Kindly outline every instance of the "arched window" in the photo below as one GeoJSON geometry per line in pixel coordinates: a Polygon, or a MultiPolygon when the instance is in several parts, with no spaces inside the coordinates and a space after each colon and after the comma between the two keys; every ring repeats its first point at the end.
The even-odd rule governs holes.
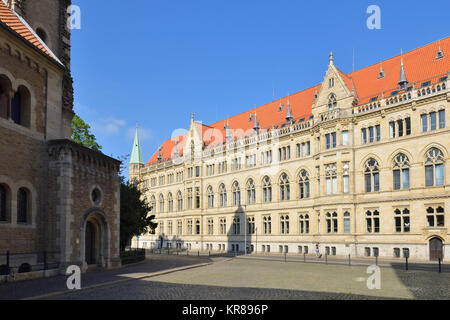
{"type": "Polygon", "coordinates": [[[333,194],[337,194],[337,168],[336,164],[330,164],[326,166],[326,194],[329,195],[333,194]]]}
{"type": "Polygon", "coordinates": [[[235,217],[233,220],[233,230],[232,228],[233,234],[237,235],[240,234],[240,219],[239,217],[235,217]]]}
{"type": "Polygon", "coordinates": [[[183,199],[181,191],[178,191],[177,196],[177,209],[179,212],[183,211],[183,199]]]}
{"type": "Polygon", "coordinates": [[[214,208],[214,192],[212,187],[210,185],[207,190],[208,204],[208,208],[214,208]]]}
{"type": "Polygon", "coordinates": [[[220,207],[224,207],[227,206],[227,195],[226,188],[224,184],[221,184],[219,188],[220,202],[220,207]]]}
{"type": "Polygon", "coordinates": [[[299,218],[299,222],[300,234],[308,234],[309,232],[309,215],[307,214],[305,215],[300,215],[299,218]]]}
{"type": "Polygon", "coordinates": [[[11,83],[7,77],[2,75],[0,75],[0,117],[6,119],[8,119],[9,115],[9,106],[10,102],[9,93],[11,89],[11,83]]]}
{"type": "Polygon", "coordinates": [[[394,190],[407,189],[409,189],[410,185],[410,173],[409,168],[410,166],[408,157],[402,153],[400,153],[394,158],[393,167],[394,190]]]}
{"type": "Polygon", "coordinates": [[[425,166],[426,186],[442,186],[444,183],[444,156],[441,150],[435,148],[431,148],[427,153],[425,159],[425,166]]]}
{"type": "Polygon", "coordinates": [[[263,180],[263,202],[265,203],[272,202],[272,187],[270,178],[267,175],[263,180]]]}
{"type": "Polygon", "coordinates": [[[9,191],[6,185],[4,185],[0,184],[0,222],[5,222],[9,221],[8,209],[9,209],[8,203],[9,201],[9,191]]]}
{"type": "Polygon", "coordinates": [[[338,231],[338,225],[337,214],[336,212],[332,213],[327,212],[329,213],[326,214],[327,232],[328,233],[337,233],[338,231]]]}
{"type": "Polygon", "coordinates": [[[170,210],[168,210],[170,213],[174,211],[173,200],[173,198],[172,193],[169,193],[168,196],[168,203],[169,207],[168,209],[170,210]]]}
{"type": "Polygon", "coordinates": [[[152,210],[151,210],[154,214],[156,211],[156,200],[155,196],[152,196],[151,199],[151,206],[152,210]]]}
{"type": "Polygon", "coordinates": [[[23,86],[20,86],[14,96],[12,100],[11,107],[11,117],[14,122],[19,125],[27,127],[30,127],[31,97],[28,89],[23,86]]]}
{"type": "Polygon", "coordinates": [[[365,188],[366,192],[378,192],[379,190],[380,183],[379,178],[379,166],[376,160],[372,158],[371,158],[366,162],[365,167],[365,188]]]}
{"type": "Polygon", "coordinates": [[[30,193],[27,189],[23,188],[18,189],[17,198],[17,222],[20,223],[24,224],[29,223],[31,222],[30,209],[30,193]]]}
{"type": "Polygon", "coordinates": [[[235,181],[232,186],[233,200],[233,205],[236,206],[240,206],[241,202],[241,197],[239,183],[236,181],[235,181]]]}
{"type": "Polygon", "coordinates": [[[306,170],[302,170],[299,175],[299,195],[300,199],[305,199],[310,197],[310,184],[309,175],[306,170]]]}
{"type": "Polygon", "coordinates": [[[328,103],[329,110],[333,110],[337,108],[337,102],[335,94],[332,93],[329,98],[328,103]]]}
{"type": "Polygon", "coordinates": [[[394,212],[394,216],[396,232],[410,232],[410,213],[409,209],[406,208],[402,210],[398,209],[397,208],[394,212]]]}
{"type": "Polygon", "coordinates": [[[380,222],[379,213],[376,209],[375,211],[367,211],[366,214],[366,229],[368,233],[379,233],[380,231],[380,222]]]}
{"type": "Polygon", "coordinates": [[[351,231],[350,218],[350,214],[349,212],[345,212],[344,215],[344,233],[350,233],[351,231]]]}
{"type": "Polygon", "coordinates": [[[436,208],[430,207],[427,210],[427,227],[444,227],[445,225],[445,215],[444,208],[440,206],[436,208]]]}
{"type": "Polygon", "coordinates": [[[269,216],[265,216],[263,219],[263,231],[265,235],[271,234],[271,217],[269,216]]]}
{"type": "Polygon", "coordinates": [[[285,216],[281,216],[280,219],[280,224],[281,234],[289,234],[289,216],[287,215],[285,216]]]}
{"type": "Polygon", "coordinates": [[[247,204],[255,204],[256,200],[256,196],[255,187],[254,181],[252,179],[248,179],[250,180],[247,183],[247,204]]]}
{"type": "Polygon", "coordinates": [[[36,31],[36,33],[39,37],[44,43],[47,43],[47,36],[45,31],[41,28],[37,28],[36,31]]]}
{"type": "Polygon", "coordinates": [[[164,205],[164,196],[161,194],[160,193],[159,200],[159,205],[160,211],[159,211],[160,213],[164,213],[165,210],[164,205]]]}
{"type": "Polygon", "coordinates": [[[283,173],[280,178],[280,199],[281,201],[285,201],[290,200],[290,190],[289,179],[286,173],[283,173]]]}

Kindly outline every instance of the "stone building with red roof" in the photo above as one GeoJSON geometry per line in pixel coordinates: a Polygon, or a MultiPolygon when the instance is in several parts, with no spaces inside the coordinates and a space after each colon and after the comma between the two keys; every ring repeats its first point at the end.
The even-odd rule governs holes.
{"type": "Polygon", "coordinates": [[[51,268],[64,273],[68,265],[79,265],[85,270],[90,265],[108,268],[120,265],[119,250],[120,201],[118,171],[121,162],[71,142],[73,110],[73,91],[70,67],[70,29],[68,24],[70,0],[0,0],[0,205],[0,281],[8,274],[24,273],[42,275],[42,269],[51,268]]]}
{"type": "Polygon", "coordinates": [[[331,53],[323,83],[210,125],[199,124],[192,117],[187,134],[167,140],[147,162],[133,160],[130,166],[130,178],[137,181],[151,204],[159,224],[156,234],[141,237],[139,247],[163,247],[216,252],[251,252],[263,254],[313,254],[317,243],[323,253],[330,255],[400,258],[406,256],[417,260],[450,259],[449,233],[450,219],[450,181],[449,160],[450,144],[449,105],[450,37],[435,42],[348,74],[339,70],[331,53]]]}

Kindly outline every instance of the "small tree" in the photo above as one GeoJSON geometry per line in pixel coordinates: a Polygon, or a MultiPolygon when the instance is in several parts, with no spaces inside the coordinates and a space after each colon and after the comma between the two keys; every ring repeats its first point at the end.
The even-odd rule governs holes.
{"type": "Polygon", "coordinates": [[[121,199],[120,209],[121,213],[120,220],[120,248],[123,252],[131,239],[135,236],[152,232],[156,229],[157,224],[154,220],[156,215],[148,215],[152,210],[152,208],[145,199],[141,191],[136,185],[125,180],[123,173],[126,168],[125,163],[128,163],[128,156],[123,156],[118,158],[121,162],[120,174],[119,174],[121,189],[120,193],[121,199]]]}
{"type": "Polygon", "coordinates": [[[86,123],[77,115],[75,113],[72,123],[72,135],[71,139],[75,142],[93,150],[97,151],[101,151],[102,146],[97,143],[95,135],[90,132],[91,127],[86,123]]]}
{"type": "Polygon", "coordinates": [[[123,251],[131,239],[135,236],[148,233],[156,229],[157,225],[153,220],[155,219],[155,215],[149,215],[152,209],[144,198],[142,200],[142,193],[135,185],[128,182],[122,181],[121,186],[121,202],[120,209],[121,207],[120,226],[120,243],[121,251],[123,251]]]}

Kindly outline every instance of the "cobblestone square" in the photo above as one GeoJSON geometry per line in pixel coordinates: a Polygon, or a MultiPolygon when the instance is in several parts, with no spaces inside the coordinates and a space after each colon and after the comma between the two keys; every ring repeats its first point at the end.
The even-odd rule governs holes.
{"type": "MultiPolygon", "coordinates": [[[[263,260],[212,258],[213,264],[201,267],[149,278],[137,280],[115,285],[61,295],[51,299],[76,300],[101,300],[105,299],[122,300],[247,300],[262,299],[266,300],[351,299],[450,299],[450,274],[446,272],[440,273],[431,271],[413,270],[408,271],[387,267],[381,267],[381,290],[369,290],[366,283],[368,278],[367,267],[363,266],[330,265],[320,264],[263,260]]],[[[168,259],[177,259],[177,257],[168,257],[168,259]]]]}

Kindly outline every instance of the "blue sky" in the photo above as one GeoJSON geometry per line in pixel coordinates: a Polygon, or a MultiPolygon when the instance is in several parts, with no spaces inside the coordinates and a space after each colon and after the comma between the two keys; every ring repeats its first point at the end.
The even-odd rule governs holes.
{"type": "Polygon", "coordinates": [[[195,113],[196,120],[209,124],[320,83],[327,68],[329,51],[333,51],[337,67],[347,73],[352,71],[353,50],[355,54],[355,70],[399,54],[401,49],[408,51],[448,36],[448,15],[450,4],[449,0],[421,1],[351,1],[225,0],[73,0],[81,9],[81,30],[72,30],[72,68],[75,90],[75,111],[90,125],[105,154],[117,157],[131,154],[135,124],[139,122],[141,143],[145,162],[150,158],[160,144],[170,137],[176,128],[188,128],[191,112],[195,113]],[[370,16],[366,11],[371,4],[381,8],[381,30],[369,30],[365,23],[370,16]]]}

